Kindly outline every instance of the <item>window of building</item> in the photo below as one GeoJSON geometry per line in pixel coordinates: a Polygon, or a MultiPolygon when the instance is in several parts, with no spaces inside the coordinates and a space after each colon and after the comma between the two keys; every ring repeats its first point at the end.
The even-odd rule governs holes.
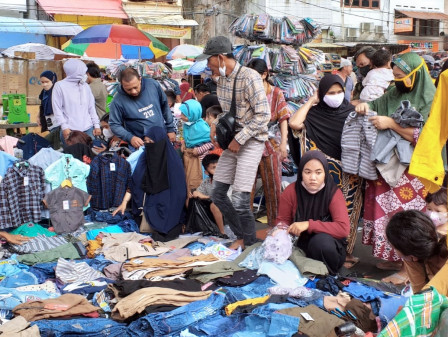
{"type": "Polygon", "coordinates": [[[425,20],[419,19],[419,36],[430,36],[434,37],[439,36],[439,20],[425,20]]]}
{"type": "MultiPolygon", "coordinates": [[[[376,9],[380,10],[380,0],[341,0],[344,1],[344,6],[346,7],[357,8],[376,9]]],[[[341,4],[342,6],[342,1],[341,4]]]]}

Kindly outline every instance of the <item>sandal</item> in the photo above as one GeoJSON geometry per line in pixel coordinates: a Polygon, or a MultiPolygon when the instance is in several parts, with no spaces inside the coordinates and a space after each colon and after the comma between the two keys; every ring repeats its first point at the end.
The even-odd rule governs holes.
{"type": "Polygon", "coordinates": [[[360,259],[357,257],[353,257],[351,258],[346,260],[343,265],[346,269],[349,269],[353,267],[357,264],[359,263],[360,259]]]}
{"type": "Polygon", "coordinates": [[[386,277],[381,280],[382,282],[391,283],[395,285],[404,285],[408,283],[409,283],[409,279],[406,273],[405,275],[399,273],[395,273],[391,275],[387,277],[386,277]]]}

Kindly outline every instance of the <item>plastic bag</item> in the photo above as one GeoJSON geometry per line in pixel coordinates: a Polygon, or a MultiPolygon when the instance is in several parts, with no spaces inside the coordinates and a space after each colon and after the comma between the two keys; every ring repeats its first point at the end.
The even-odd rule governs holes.
{"type": "Polygon", "coordinates": [[[197,198],[190,198],[189,205],[187,213],[187,217],[186,232],[193,233],[202,232],[204,236],[220,236],[222,235],[214,221],[214,217],[210,210],[211,201],[197,198]]]}
{"type": "Polygon", "coordinates": [[[293,237],[287,232],[288,226],[283,224],[280,224],[275,227],[269,231],[268,235],[263,243],[264,250],[263,257],[265,260],[274,262],[278,264],[282,264],[290,257],[292,253],[293,241],[293,237]]]}

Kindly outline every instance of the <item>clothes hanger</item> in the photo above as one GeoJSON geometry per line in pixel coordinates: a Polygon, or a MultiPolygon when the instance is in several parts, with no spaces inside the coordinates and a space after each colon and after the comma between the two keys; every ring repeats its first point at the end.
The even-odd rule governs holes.
{"type": "Polygon", "coordinates": [[[72,188],[73,186],[72,181],[70,179],[67,179],[63,180],[60,186],[60,187],[64,188],[67,187],[72,188]]]}

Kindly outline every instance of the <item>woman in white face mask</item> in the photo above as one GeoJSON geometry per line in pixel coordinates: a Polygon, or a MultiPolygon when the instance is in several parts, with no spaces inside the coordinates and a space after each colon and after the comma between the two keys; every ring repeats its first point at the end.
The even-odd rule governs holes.
{"type": "Polygon", "coordinates": [[[118,146],[121,141],[120,139],[113,134],[111,130],[108,121],[109,123],[109,114],[105,114],[100,120],[100,126],[102,131],[102,135],[100,137],[107,142],[108,146],[101,144],[101,147],[93,145],[93,149],[95,153],[100,153],[105,151],[109,149],[110,148],[118,146]]]}
{"type": "Polygon", "coordinates": [[[361,187],[362,179],[357,176],[343,173],[341,165],[341,136],[345,121],[348,115],[356,109],[344,97],[344,83],[339,75],[330,74],[323,77],[320,82],[318,91],[290,118],[289,125],[292,130],[289,142],[291,154],[298,166],[303,150],[317,149],[323,152],[327,159],[331,174],[335,182],[342,191],[347,202],[351,228],[347,241],[347,255],[345,267],[350,268],[360,260],[351,255],[356,239],[357,227],[362,205],[362,192],[361,187]]]}

